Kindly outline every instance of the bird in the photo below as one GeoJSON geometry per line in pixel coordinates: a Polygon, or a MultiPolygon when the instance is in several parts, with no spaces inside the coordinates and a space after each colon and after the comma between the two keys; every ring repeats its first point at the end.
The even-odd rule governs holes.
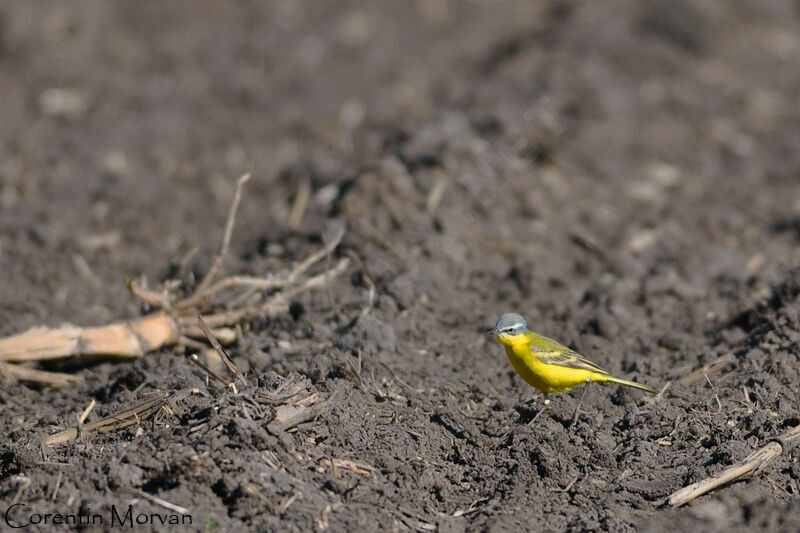
{"type": "MultiPolygon", "coordinates": [[[[543,393],[545,407],[539,411],[530,423],[534,422],[550,403],[549,394],[569,390],[576,386],[593,382],[608,382],[627,386],[653,394],[657,394],[656,390],[648,386],[632,381],[615,377],[578,353],[554,340],[530,331],[523,316],[516,313],[505,313],[500,317],[495,326],[489,333],[494,335],[503,346],[513,368],[523,380],[543,393]]],[[[572,425],[577,421],[580,404],[587,389],[584,389],[573,416],[572,425]]]]}

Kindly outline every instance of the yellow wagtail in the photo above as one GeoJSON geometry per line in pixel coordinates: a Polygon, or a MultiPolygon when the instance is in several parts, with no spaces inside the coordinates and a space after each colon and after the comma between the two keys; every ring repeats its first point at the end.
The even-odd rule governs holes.
{"type": "MultiPolygon", "coordinates": [[[[553,340],[530,331],[524,318],[516,313],[507,313],[502,315],[490,333],[496,335],[497,340],[502,344],[514,370],[529,384],[543,393],[545,398],[545,408],[549,403],[548,394],[569,390],[578,385],[593,382],[609,382],[624,385],[655,394],[656,390],[648,386],[624,379],[614,377],[573,350],[553,340]]],[[[573,425],[577,419],[578,409],[583,398],[584,390],[573,417],[573,425]]],[[[534,418],[531,423],[542,413],[543,408],[534,418]]]]}

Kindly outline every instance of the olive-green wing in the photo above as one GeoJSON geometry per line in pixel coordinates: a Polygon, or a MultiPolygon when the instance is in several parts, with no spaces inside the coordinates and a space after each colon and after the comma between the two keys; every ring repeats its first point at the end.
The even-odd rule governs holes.
{"type": "Polygon", "coordinates": [[[603,374],[608,374],[608,372],[602,369],[575,351],[549,338],[531,332],[528,333],[530,341],[530,348],[540,361],[550,364],[571,368],[582,369],[603,374]]]}

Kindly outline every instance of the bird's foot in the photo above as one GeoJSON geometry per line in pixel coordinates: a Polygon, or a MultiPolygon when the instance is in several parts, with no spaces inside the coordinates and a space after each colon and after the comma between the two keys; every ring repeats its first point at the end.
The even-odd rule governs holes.
{"type": "Polygon", "coordinates": [[[544,401],[544,405],[543,406],[537,413],[528,423],[528,425],[533,425],[534,423],[544,411],[546,411],[550,404],[550,400],[549,398],[545,396],[544,401]]]}
{"type": "Polygon", "coordinates": [[[574,427],[578,420],[580,413],[580,407],[582,402],[591,382],[591,378],[587,378],[586,382],[586,386],[584,389],[576,406],[571,423],[568,428],[570,430],[574,427]]]}

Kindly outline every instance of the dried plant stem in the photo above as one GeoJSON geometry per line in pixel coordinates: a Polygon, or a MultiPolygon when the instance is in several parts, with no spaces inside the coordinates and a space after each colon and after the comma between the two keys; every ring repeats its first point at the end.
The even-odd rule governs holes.
{"type": "Polygon", "coordinates": [[[52,387],[60,387],[72,385],[78,385],[83,383],[83,378],[79,376],[68,374],[38,370],[17,365],[0,362],[0,377],[4,377],[12,379],[44,383],[52,387]]]}
{"type": "Polygon", "coordinates": [[[157,312],[139,319],[111,324],[103,327],[83,328],[71,325],[67,325],[57,328],[36,327],[17,335],[0,339],[0,361],[13,362],[38,361],[57,359],[73,356],[90,355],[110,355],[123,358],[138,358],[146,353],[177,341],[180,331],[174,320],[164,312],[157,312]]]}
{"type": "Polygon", "coordinates": [[[734,363],[734,358],[732,354],[726,354],[701,368],[685,376],[679,380],[679,384],[686,386],[690,386],[694,384],[707,379],[707,376],[711,375],[734,363]]]}
{"type": "Polygon", "coordinates": [[[198,319],[201,328],[207,339],[222,360],[229,372],[240,380],[243,384],[247,383],[238,367],[234,364],[228,353],[216,338],[213,333],[206,324],[201,316],[199,314],[198,319]]]}
{"type": "Polygon", "coordinates": [[[800,442],[800,425],[781,437],[770,442],[750,455],[743,461],[713,476],[678,490],[669,497],[668,502],[671,506],[678,506],[686,504],[718,487],[739,479],[759,474],[779,457],[795,446],[800,442]]]}
{"type": "MultiPolygon", "coordinates": [[[[325,280],[325,274],[320,274],[306,280],[303,284],[274,294],[264,302],[258,305],[207,315],[203,315],[205,323],[214,331],[221,326],[237,323],[247,318],[257,316],[273,317],[278,314],[287,312],[290,299],[300,294],[311,290],[324,288],[325,280]]],[[[349,267],[349,259],[343,258],[327,274],[332,278],[338,276],[349,267]]]]}
{"type": "Polygon", "coordinates": [[[167,403],[171,395],[167,393],[163,393],[154,398],[141,402],[133,407],[123,410],[90,424],[83,424],[79,427],[67,429],[49,436],[42,440],[40,445],[43,456],[46,447],[75,440],[81,435],[96,433],[107,433],[120,430],[135,424],[155,414],[167,403]]]}
{"type": "Polygon", "coordinates": [[[229,212],[219,253],[214,257],[211,267],[192,295],[186,296],[179,292],[180,284],[174,280],[166,282],[160,291],[148,289],[145,279],[125,281],[133,296],[158,310],[138,319],[117,322],[101,327],[85,328],[67,324],[57,328],[39,327],[0,340],[0,374],[9,378],[43,382],[57,387],[81,381],[71,376],[31,369],[12,364],[75,357],[110,357],[134,359],[165,346],[177,344],[197,351],[205,348],[197,339],[207,339],[215,348],[232,373],[243,381],[243,377],[230,360],[222,345],[236,342],[242,329],[237,327],[241,321],[260,316],[270,317],[287,312],[292,299],[305,292],[324,288],[329,291],[328,281],[344,272],[350,261],[345,257],[330,269],[331,255],[344,236],[344,224],[338,225],[324,240],[324,247],[292,267],[263,277],[236,275],[220,278],[229,248],[243,187],[249,179],[249,174],[239,178],[229,212]],[[324,271],[312,275],[308,272],[324,260],[324,271]],[[205,323],[198,325],[197,317],[203,315],[205,323]]]}
{"type": "Polygon", "coordinates": [[[287,225],[293,229],[297,229],[301,224],[306,212],[311,194],[311,183],[308,177],[304,176],[300,182],[295,200],[291,208],[287,221],[287,225]]]}
{"type": "Polygon", "coordinates": [[[197,354],[192,354],[187,358],[192,362],[200,368],[205,372],[212,378],[216,380],[221,383],[223,387],[228,387],[232,385],[232,383],[224,379],[220,376],[206,364],[200,361],[197,354]]]}
{"type": "Polygon", "coordinates": [[[222,244],[219,252],[214,258],[211,267],[204,278],[197,287],[196,292],[197,295],[202,294],[209,284],[214,281],[222,266],[223,261],[227,254],[232,236],[236,216],[241,198],[241,193],[245,183],[250,179],[251,175],[248,173],[239,178],[237,182],[236,188],[227,219],[222,244]]]}
{"type": "Polygon", "coordinates": [[[134,487],[129,487],[127,490],[154,503],[174,512],[181,514],[187,514],[191,511],[188,508],[171,503],[134,487]]]}
{"type": "Polygon", "coordinates": [[[90,403],[84,410],[78,418],[79,425],[83,425],[86,419],[91,412],[94,407],[96,403],[96,399],[92,399],[90,403]]]}

